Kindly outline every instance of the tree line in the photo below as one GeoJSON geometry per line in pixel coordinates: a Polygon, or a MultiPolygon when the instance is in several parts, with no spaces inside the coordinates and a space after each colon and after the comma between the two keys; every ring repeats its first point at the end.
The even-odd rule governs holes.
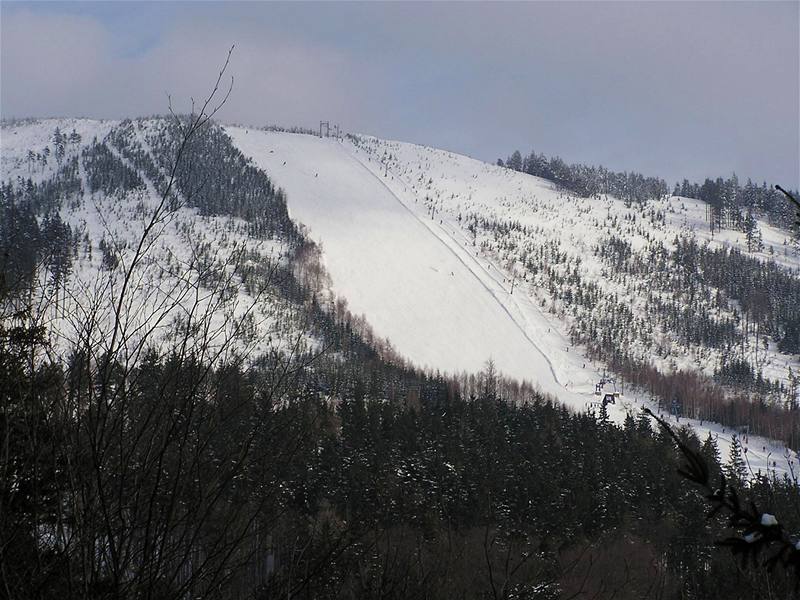
{"type": "Polygon", "coordinates": [[[624,201],[641,203],[666,197],[669,191],[666,181],[656,177],[648,177],[636,172],[615,172],[601,166],[593,166],[577,163],[569,164],[558,156],[549,157],[532,151],[524,158],[517,149],[504,161],[498,158],[497,165],[553,181],[560,187],[583,197],[598,197],[602,195],[612,195],[624,201]]]}
{"type": "MultiPolygon", "coordinates": [[[[727,178],[706,178],[701,184],[684,179],[673,186],[672,195],[702,200],[710,206],[708,220],[712,231],[724,228],[740,230],[748,236],[748,249],[760,251],[763,247],[755,218],[765,218],[770,224],[787,230],[791,229],[795,219],[793,212],[776,190],[765,182],[758,184],[749,179],[743,186],[735,173],[727,178]]],[[[663,179],[634,172],[614,172],[604,167],[575,163],[568,163],[558,156],[549,156],[532,151],[525,157],[517,149],[505,160],[497,159],[497,165],[553,181],[561,188],[567,190],[580,197],[599,197],[603,195],[611,195],[626,202],[642,203],[667,198],[670,188],[663,179]]]]}

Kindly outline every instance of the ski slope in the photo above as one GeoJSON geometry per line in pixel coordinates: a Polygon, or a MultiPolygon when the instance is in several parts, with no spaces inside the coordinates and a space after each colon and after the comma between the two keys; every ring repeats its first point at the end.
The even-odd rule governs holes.
{"type": "MultiPolygon", "coordinates": [[[[378,335],[389,339],[396,350],[419,366],[454,373],[479,371],[490,357],[503,374],[528,381],[575,410],[586,410],[599,399],[593,393],[604,367],[582,356],[581,347],[571,347],[565,324],[541,306],[536,289],[518,282],[512,295],[508,272],[496,255],[481,250],[454,218],[464,203],[498,213],[518,214],[520,203],[535,211],[541,199],[564,206],[551,182],[513,172],[444,151],[372,138],[379,150],[346,140],[232,127],[225,128],[237,147],[286,191],[291,217],[309,227],[311,237],[321,244],[334,293],[347,299],[352,313],[363,314],[378,335]]],[[[796,455],[767,440],[752,436],[746,441],[747,457],[752,470],[787,472],[797,459],[796,455]]],[[[652,406],[648,398],[636,390],[626,390],[618,404],[609,406],[611,417],[618,422],[645,405],[652,406]]],[[[710,432],[717,437],[722,456],[727,458],[731,433],[720,425],[681,419],[681,424],[692,426],[702,439],[710,432]]],[[[589,246],[577,221],[573,227],[558,230],[577,251],[589,246]]]]}
{"type": "Polygon", "coordinates": [[[527,327],[516,306],[504,297],[510,295],[491,276],[480,269],[471,253],[444,236],[439,236],[351,151],[335,140],[302,135],[227,128],[237,146],[286,191],[292,217],[309,227],[312,237],[321,244],[335,292],[347,299],[352,312],[364,315],[379,335],[388,337],[395,349],[418,365],[451,373],[479,371],[490,357],[504,374],[538,383],[543,391],[562,397],[565,393],[582,406],[584,401],[579,394],[569,394],[566,370],[554,364],[536,343],[534,329],[527,327]]]}

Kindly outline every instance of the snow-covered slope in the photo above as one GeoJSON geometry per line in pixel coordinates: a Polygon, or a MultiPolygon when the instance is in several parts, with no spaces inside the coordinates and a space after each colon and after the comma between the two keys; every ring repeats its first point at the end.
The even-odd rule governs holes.
{"type": "MultiPolygon", "coordinates": [[[[292,216],[310,228],[311,237],[321,243],[334,291],[348,299],[352,312],[363,313],[379,335],[388,337],[398,351],[419,365],[451,372],[480,370],[489,357],[505,375],[530,381],[571,407],[581,411],[596,404],[595,387],[605,368],[585,356],[584,349],[570,343],[571,317],[552,302],[542,288],[544,282],[520,273],[518,256],[503,247],[504,238],[494,240],[480,227],[469,226],[479,219],[524,223],[526,239],[517,239],[515,248],[551,247],[566,256],[591,257],[598,242],[611,231],[609,221],[630,222],[637,210],[611,198],[594,201],[574,198],[556,189],[550,182],[441,150],[363,137],[340,139],[227,127],[236,145],[286,191],[292,216]]],[[[658,232],[658,238],[671,242],[675,235],[701,229],[700,206],[694,201],[674,198],[649,207],[649,215],[637,215],[642,228],[658,232]]],[[[783,447],[752,436],[748,440],[748,456],[753,468],[789,468],[783,447]]],[[[617,421],[651,400],[646,394],[628,388],[610,413],[617,421]]],[[[710,431],[719,436],[722,453],[727,456],[730,431],[718,425],[680,420],[694,426],[702,438],[710,431]]],[[[586,259],[583,272],[601,282],[608,269],[599,260],[586,259]]],[[[770,364],[782,368],[790,360],[773,352],[770,364]]],[[[781,259],[786,266],[798,266],[797,258],[788,254],[781,259]]],[[[629,236],[634,246],[645,247],[644,236],[629,236]]],[[[631,294],[617,283],[609,283],[615,293],[631,294]]],[[[703,349],[680,366],[694,366],[703,349]]],[[[715,243],[736,243],[732,235],[715,243]]],[[[516,232],[508,231],[505,239],[510,241],[516,232]]]]}
{"type": "Polygon", "coordinates": [[[329,138],[227,128],[235,143],[286,190],[291,214],[310,229],[311,235],[322,247],[335,292],[348,300],[351,311],[364,314],[378,334],[388,337],[395,349],[418,365],[454,373],[479,371],[490,357],[504,374],[538,383],[544,391],[582,408],[596,374],[581,376],[582,360],[559,356],[555,363],[540,347],[543,341],[566,348],[569,343],[552,330],[549,334],[547,320],[528,321],[529,310],[521,310],[518,303],[526,303],[522,293],[511,299],[499,273],[493,273],[477,260],[473,252],[432,226],[420,211],[396,195],[389,184],[368,168],[370,159],[329,138]]]}
{"type": "Polygon", "coordinates": [[[197,207],[187,205],[177,191],[178,205],[159,208],[163,200],[152,174],[164,171],[157,164],[151,142],[163,143],[168,137],[165,119],[154,119],[127,123],[73,119],[49,119],[4,125],[0,131],[0,179],[22,193],[52,201],[52,206],[38,209],[40,224],[57,217],[69,233],[57,248],[69,254],[66,276],[56,277],[50,264],[53,255],[45,257],[36,287],[42,309],[37,314],[49,331],[52,351],[64,356],[78,345],[87,345],[102,353],[114,327],[118,299],[126,285],[120,320],[120,347],[133,357],[155,344],[170,343],[191,329],[187,343],[218,359],[234,352],[255,356],[294,347],[297,337],[312,345],[301,328],[292,303],[276,293],[270,277],[284,261],[288,243],[279,236],[257,237],[250,234],[251,224],[232,215],[203,215],[197,207]],[[91,181],[90,160],[103,160],[98,171],[106,173],[106,189],[91,181]],[[119,187],[119,173],[126,168],[141,179],[128,187],[119,187]],[[130,158],[136,153],[153,168],[150,173],[130,158]],[[53,138],[57,130],[65,136],[62,154],[53,138]],[[130,132],[112,144],[111,133],[130,132]],[[86,154],[99,151],[99,156],[89,160],[86,154]],[[141,252],[133,260],[141,242],[141,252]],[[249,276],[249,286],[241,284],[249,276]]]}
{"type": "MultiPolygon", "coordinates": [[[[682,343],[671,331],[650,331],[652,314],[644,308],[647,290],[659,292],[658,301],[676,300],[681,307],[689,303],[671,290],[654,288],[652,275],[637,276],[598,256],[598,251],[614,237],[630,244],[631,252],[647,262],[649,250],[659,244],[671,251],[677,237],[691,239],[712,249],[734,247],[757,259],[774,262],[796,273],[800,267],[798,252],[785,244],[786,234],[764,223],[759,223],[765,242],[763,251],[746,253],[743,234],[729,230],[711,234],[704,220],[705,204],[696,200],[674,197],[640,206],[627,204],[610,196],[599,199],[578,198],[555,187],[551,182],[452,153],[411,144],[361,137],[349,152],[369,156],[373,171],[381,172],[375,161],[388,162],[388,185],[409,204],[422,205],[433,226],[445,234],[474,243],[484,261],[508,272],[513,270],[527,275],[530,294],[560,316],[566,332],[592,312],[612,312],[629,307],[641,333],[618,342],[665,370],[688,368],[712,374],[720,355],[699,344],[682,343]],[[574,293],[576,286],[563,281],[578,276],[585,282],[598,284],[609,302],[590,311],[540,291],[554,285],[557,293],[569,286],[574,293]],[[538,263],[531,273],[524,263],[530,255],[538,263]],[[619,301],[609,299],[618,293],[619,301]]],[[[774,343],[763,353],[750,336],[744,343],[749,358],[768,378],[785,379],[788,367],[800,365],[797,356],[789,358],[777,352],[774,343]]],[[[728,302],[723,310],[708,301],[693,309],[707,311],[719,322],[725,319],[738,320],[734,313],[735,303],[728,302]]]]}
{"type": "Polygon", "coordinates": [[[73,132],[80,136],[67,144],[67,148],[77,153],[93,142],[95,138],[102,140],[116,123],[116,121],[83,119],[43,119],[27,122],[11,123],[0,128],[0,171],[3,181],[20,178],[37,182],[53,176],[57,171],[60,164],[53,151],[54,145],[52,140],[54,131],[58,129],[69,138],[73,132]]]}

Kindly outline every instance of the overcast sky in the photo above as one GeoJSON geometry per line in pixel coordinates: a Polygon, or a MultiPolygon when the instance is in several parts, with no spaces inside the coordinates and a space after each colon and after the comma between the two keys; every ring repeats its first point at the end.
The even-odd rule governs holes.
{"type": "Polygon", "coordinates": [[[567,160],[636,170],[674,180],[731,174],[798,187],[800,176],[800,2],[706,2],[390,4],[168,3],[13,3],[1,2],[0,112],[4,118],[30,116],[87,116],[109,118],[165,113],[168,92],[183,110],[209,90],[229,46],[236,43],[230,70],[236,79],[233,93],[220,118],[229,122],[316,126],[321,119],[340,123],[344,129],[445,148],[487,160],[506,156],[515,148],[560,155],[567,160]]]}

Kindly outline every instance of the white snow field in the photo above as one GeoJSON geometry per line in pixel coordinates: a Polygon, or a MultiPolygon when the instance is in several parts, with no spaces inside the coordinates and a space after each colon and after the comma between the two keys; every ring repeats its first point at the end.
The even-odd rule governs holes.
{"type": "MultiPolygon", "coordinates": [[[[388,338],[397,351],[418,365],[453,373],[480,371],[490,356],[503,374],[531,382],[577,411],[596,405],[595,387],[604,367],[584,357],[582,348],[570,346],[568,318],[545,309],[535,283],[517,281],[512,295],[509,265],[498,249],[478,244],[458,216],[470,212],[492,217],[520,219],[537,228],[543,240],[556,239],[569,251],[588,256],[605,226],[583,227],[592,210],[603,216],[623,210],[621,202],[608,198],[589,208],[573,199],[567,201],[548,181],[504,169],[446,151],[366,137],[354,141],[227,126],[226,130],[236,145],[286,191],[291,217],[309,227],[311,237],[320,242],[334,293],[347,299],[351,312],[364,315],[379,336],[388,338]]],[[[750,436],[745,442],[750,469],[788,472],[798,463],[796,454],[768,440],[750,436]]],[[[684,199],[672,198],[664,208],[675,222],[662,233],[665,240],[680,230],[700,228],[700,207],[692,200],[685,209],[672,208],[684,199]]],[[[617,404],[609,406],[611,418],[619,422],[629,413],[652,404],[644,393],[626,388],[617,404]]],[[[680,419],[704,438],[710,431],[717,436],[723,459],[729,455],[730,431],[716,424],[680,419]]],[[[600,275],[600,266],[587,259],[587,269],[600,275]]],[[[799,263],[789,255],[781,261],[792,268],[799,263]]],[[[779,235],[770,231],[769,242],[779,235]]]]}
{"type": "Polygon", "coordinates": [[[544,323],[525,323],[525,315],[491,275],[483,270],[470,252],[435,230],[343,145],[328,138],[227,128],[239,148],[257,162],[286,193],[292,217],[310,228],[311,237],[320,242],[335,293],[346,298],[352,312],[364,315],[379,335],[388,337],[395,349],[419,366],[455,373],[463,371],[478,372],[490,356],[504,374],[539,383],[542,390],[583,406],[584,396],[569,391],[569,386],[593,383],[594,375],[580,382],[571,365],[552,364],[551,358],[537,345],[544,323]]]}

